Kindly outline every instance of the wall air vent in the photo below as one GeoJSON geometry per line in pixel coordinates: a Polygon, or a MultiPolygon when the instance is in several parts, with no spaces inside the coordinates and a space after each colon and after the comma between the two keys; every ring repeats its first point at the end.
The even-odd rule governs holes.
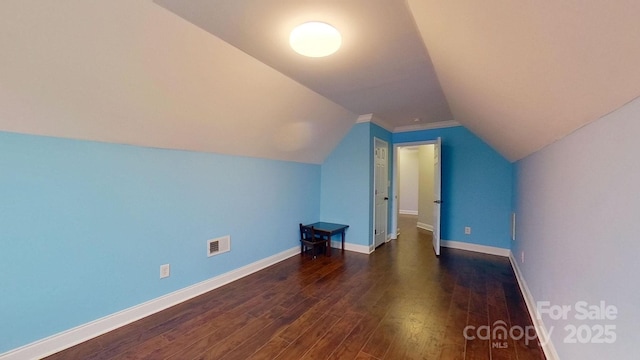
{"type": "Polygon", "coordinates": [[[212,239],[207,241],[207,256],[209,257],[230,251],[230,235],[229,235],[218,238],[212,239]]]}

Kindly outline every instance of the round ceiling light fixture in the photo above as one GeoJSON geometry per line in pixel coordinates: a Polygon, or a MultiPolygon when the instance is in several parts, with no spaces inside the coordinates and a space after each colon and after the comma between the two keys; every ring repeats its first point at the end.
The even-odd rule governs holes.
{"type": "Polygon", "coordinates": [[[342,38],[340,32],[334,27],[326,23],[313,21],[301,24],[292,30],[289,38],[290,46],[299,54],[309,57],[324,57],[335,53],[340,47],[342,43],[342,38]]]}

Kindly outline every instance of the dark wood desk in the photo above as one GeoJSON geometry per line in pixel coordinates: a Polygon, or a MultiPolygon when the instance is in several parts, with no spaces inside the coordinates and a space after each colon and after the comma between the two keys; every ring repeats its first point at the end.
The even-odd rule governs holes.
{"type": "MultiPolygon", "coordinates": [[[[316,223],[305,225],[303,226],[313,227],[316,234],[324,237],[328,237],[329,241],[329,244],[331,244],[331,237],[337,234],[341,234],[342,246],[342,251],[344,251],[345,235],[345,230],[350,226],[348,225],[340,224],[324,222],[316,222],[316,223]]],[[[331,246],[329,246],[327,250],[327,256],[331,256],[331,246]]]]}

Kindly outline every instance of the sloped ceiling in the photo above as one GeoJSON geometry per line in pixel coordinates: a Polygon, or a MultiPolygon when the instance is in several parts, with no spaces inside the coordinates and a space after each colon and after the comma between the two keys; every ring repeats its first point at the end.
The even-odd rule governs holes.
{"type": "Polygon", "coordinates": [[[426,122],[454,120],[466,126],[510,160],[520,159],[619,107],[640,95],[640,3],[636,0],[603,1],[597,0],[540,1],[332,0],[320,1],[276,0],[192,1],[144,0],[62,1],[2,0],[0,10],[0,131],[6,131],[166,148],[233,154],[320,164],[361,114],[372,113],[392,128],[401,128],[415,116],[426,122]],[[253,32],[267,33],[269,8],[277,9],[285,25],[310,20],[311,15],[293,12],[315,4],[315,17],[327,16],[344,30],[345,48],[341,55],[323,62],[303,63],[301,59],[265,59],[253,48],[270,44],[268,51],[287,47],[271,38],[256,45],[253,32]],[[215,20],[191,18],[209,4],[223,4],[238,17],[228,18],[221,12],[215,20]],[[297,63],[281,68],[288,61],[297,63]]]}
{"type": "Polygon", "coordinates": [[[407,6],[402,0],[339,0],[317,1],[283,0],[153,0],[158,4],[236,47],[246,53],[357,114],[373,114],[389,128],[453,120],[452,116],[429,57],[407,6]],[[292,29],[301,23],[318,20],[330,23],[342,33],[343,44],[339,51],[326,58],[308,58],[295,53],[289,45],[289,34],[292,29]]]}
{"type": "Polygon", "coordinates": [[[407,0],[432,60],[455,119],[485,140],[510,160],[518,160],[614,110],[640,95],[640,1],[634,0],[602,1],[598,0],[544,1],[465,0],[455,1],[422,0],[407,0]]]}
{"type": "Polygon", "coordinates": [[[316,93],[206,32],[149,1],[110,0],[98,1],[71,0],[67,1],[3,0],[0,5],[0,130],[4,131],[175,149],[181,149],[315,163],[321,163],[357,120],[358,115],[316,93]]]}

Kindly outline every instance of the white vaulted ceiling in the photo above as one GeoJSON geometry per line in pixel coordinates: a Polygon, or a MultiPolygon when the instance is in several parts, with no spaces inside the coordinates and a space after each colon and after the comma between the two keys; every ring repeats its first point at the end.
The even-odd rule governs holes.
{"type": "Polygon", "coordinates": [[[432,65],[409,10],[402,1],[378,0],[358,0],[308,1],[286,0],[231,1],[225,0],[153,0],[157,3],[266,64],[357,114],[373,114],[391,127],[414,125],[416,117],[421,123],[453,120],[432,65]],[[342,33],[343,44],[339,51],[329,57],[312,59],[299,55],[289,47],[289,33],[295,26],[308,21],[320,21],[330,23],[342,33]]]}
{"type": "Polygon", "coordinates": [[[518,160],[630,101],[640,93],[640,1],[535,1],[335,0],[313,1],[285,0],[140,0],[65,1],[3,0],[0,7],[0,131],[6,131],[157,147],[234,154],[315,163],[321,163],[361,114],[370,114],[390,130],[454,120],[464,125],[509,159],[518,160]],[[311,20],[330,22],[343,33],[343,46],[334,56],[318,59],[302,58],[288,48],[288,32],[294,25],[311,20]]]}
{"type": "Polygon", "coordinates": [[[33,0],[7,0],[0,3],[0,130],[23,133],[174,149],[181,149],[315,163],[321,163],[356,121],[358,116],[226,43],[149,1],[105,0],[89,2],[82,0],[49,1],[33,0]]]}
{"type": "Polygon", "coordinates": [[[455,119],[485,140],[510,160],[520,159],[614,110],[640,95],[640,2],[636,0],[603,1],[599,0],[538,1],[472,0],[450,1],[424,0],[407,0],[430,54],[455,119]]]}

